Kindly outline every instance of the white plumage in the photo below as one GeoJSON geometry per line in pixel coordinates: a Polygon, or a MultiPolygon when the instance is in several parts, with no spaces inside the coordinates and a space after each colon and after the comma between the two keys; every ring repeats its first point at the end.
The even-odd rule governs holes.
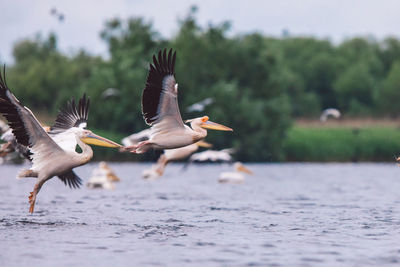
{"type": "Polygon", "coordinates": [[[235,171],[233,172],[223,172],[219,175],[218,182],[221,183],[228,183],[239,184],[244,182],[245,181],[245,177],[242,173],[252,174],[254,173],[247,168],[241,163],[240,162],[236,162],[233,167],[234,167],[235,171]]]}
{"type": "Polygon", "coordinates": [[[213,150],[207,150],[202,152],[196,153],[191,156],[189,160],[190,162],[195,161],[213,161],[211,162],[219,161],[223,161],[227,162],[232,161],[232,156],[231,156],[235,151],[235,150],[231,148],[229,149],[224,149],[219,151],[213,150]]]}
{"type": "Polygon", "coordinates": [[[341,114],[339,110],[334,108],[328,108],[323,111],[320,117],[320,121],[323,122],[327,121],[328,117],[333,117],[337,119],[340,118],[341,114]]]}
{"type": "Polygon", "coordinates": [[[106,163],[107,162],[100,162],[98,167],[93,170],[91,178],[89,180],[86,185],[89,189],[104,189],[111,190],[115,189],[114,181],[115,182],[117,182],[121,180],[116,176],[112,170],[106,163]]]}

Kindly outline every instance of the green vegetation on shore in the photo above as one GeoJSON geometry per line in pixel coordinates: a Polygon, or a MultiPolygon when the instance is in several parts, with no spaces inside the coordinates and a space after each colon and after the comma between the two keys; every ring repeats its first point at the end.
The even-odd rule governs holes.
{"type": "Polygon", "coordinates": [[[335,161],[340,162],[379,161],[394,162],[396,156],[400,154],[400,129],[392,126],[360,127],[361,128],[343,127],[318,127],[294,126],[288,131],[288,135],[283,147],[286,161],[321,162],[335,161]]]}

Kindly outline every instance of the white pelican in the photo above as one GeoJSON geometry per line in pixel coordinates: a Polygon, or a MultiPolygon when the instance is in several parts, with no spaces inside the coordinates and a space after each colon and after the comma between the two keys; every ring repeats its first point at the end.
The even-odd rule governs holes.
{"type": "Polygon", "coordinates": [[[115,88],[109,88],[105,90],[104,90],[102,94],[101,93],[101,97],[104,99],[107,99],[113,97],[119,97],[121,93],[119,92],[121,91],[115,88]]]}
{"type": "Polygon", "coordinates": [[[337,119],[340,118],[341,114],[339,110],[334,108],[328,108],[323,111],[320,117],[320,121],[322,122],[326,122],[329,116],[333,117],[337,119]]]}
{"type": "Polygon", "coordinates": [[[245,179],[244,175],[240,172],[242,172],[253,175],[253,172],[245,167],[242,163],[238,162],[237,161],[234,165],[235,172],[223,172],[219,175],[218,182],[221,183],[234,183],[238,184],[239,183],[243,183],[245,179]]]}
{"type": "Polygon", "coordinates": [[[5,78],[5,68],[4,71],[4,78],[0,75],[0,113],[6,118],[11,129],[18,143],[29,148],[30,158],[32,161],[32,168],[19,172],[19,177],[34,177],[38,179],[29,197],[30,208],[29,212],[33,214],[36,197],[44,183],[52,177],[57,176],[67,185],[76,188],[81,184],[81,179],[73,172],[73,168],[83,165],[90,161],[93,155],[93,151],[88,144],[110,147],[121,147],[117,143],[96,135],[90,131],[85,129],[87,123],[89,102],[85,95],[80,100],[77,108],[73,99],[68,104],[66,109],[60,111],[53,126],[49,134],[44,130],[31,111],[22,105],[11,92],[7,86],[5,78]],[[77,145],[82,149],[81,153],[76,152],[77,145]]]}
{"type": "Polygon", "coordinates": [[[172,149],[168,149],[164,150],[164,154],[161,155],[167,163],[171,161],[175,161],[184,159],[188,157],[195,152],[201,147],[210,148],[212,145],[206,142],[201,140],[193,144],[183,147],[172,149]]]}
{"type": "Polygon", "coordinates": [[[207,98],[199,102],[193,104],[185,109],[189,112],[194,112],[194,111],[198,112],[202,112],[205,108],[207,106],[213,103],[214,99],[212,98],[207,98]]]}
{"type": "Polygon", "coordinates": [[[232,148],[228,148],[230,149],[225,149],[217,151],[215,150],[208,150],[194,154],[190,157],[189,162],[198,161],[210,161],[214,162],[218,161],[231,162],[233,159],[231,155],[236,151],[232,148]]]}
{"type": "Polygon", "coordinates": [[[205,147],[209,148],[213,145],[201,140],[202,141],[183,147],[172,149],[168,149],[164,150],[164,154],[161,155],[157,161],[158,162],[149,169],[143,171],[142,177],[146,179],[153,178],[153,179],[161,177],[163,175],[166,165],[170,162],[184,159],[188,157],[193,153],[199,149],[199,147],[205,147]]]}
{"type": "Polygon", "coordinates": [[[143,141],[136,145],[125,147],[133,153],[143,153],[150,149],[170,149],[182,147],[195,143],[205,138],[207,134],[207,129],[221,130],[226,131],[232,131],[232,129],[222,125],[209,121],[209,118],[206,116],[186,121],[191,123],[191,128],[185,125],[181,117],[177,100],[178,86],[175,80],[175,68],[176,52],[172,53],[172,48],[167,54],[166,50],[158,52],[158,59],[154,54],[153,59],[153,64],[150,64],[150,68],[145,88],[144,87],[142,98],[142,113],[146,123],[151,127],[150,140],[143,141]]]}
{"type": "Polygon", "coordinates": [[[102,161],[101,163],[100,161],[98,168],[94,169],[91,177],[87,183],[86,186],[91,189],[99,189],[97,188],[107,189],[111,190],[115,188],[114,182],[117,182],[121,180],[115,175],[115,174],[111,168],[105,163],[107,162],[102,161]]]}

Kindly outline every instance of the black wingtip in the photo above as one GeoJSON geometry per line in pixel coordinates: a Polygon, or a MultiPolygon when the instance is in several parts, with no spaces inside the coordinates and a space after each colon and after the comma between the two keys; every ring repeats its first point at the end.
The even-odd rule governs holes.
{"type": "Polygon", "coordinates": [[[6,76],[6,64],[3,64],[3,70],[2,74],[0,70],[0,86],[2,90],[7,90],[8,86],[7,87],[6,76]]]}
{"type": "Polygon", "coordinates": [[[151,126],[156,119],[158,110],[158,106],[160,101],[160,96],[162,89],[162,84],[163,80],[166,76],[171,75],[175,76],[175,70],[176,52],[171,48],[169,49],[165,48],[160,50],[152,56],[152,63],[149,64],[149,73],[147,77],[146,86],[142,94],[142,113],[146,123],[151,126]]]}
{"type": "Polygon", "coordinates": [[[64,131],[70,128],[75,127],[79,127],[83,123],[87,123],[89,110],[90,100],[88,96],[84,93],[82,97],[77,101],[77,106],[75,98],[71,98],[64,107],[60,109],[58,114],[54,125],[52,126],[51,130],[54,134],[57,131],[64,131]]]}

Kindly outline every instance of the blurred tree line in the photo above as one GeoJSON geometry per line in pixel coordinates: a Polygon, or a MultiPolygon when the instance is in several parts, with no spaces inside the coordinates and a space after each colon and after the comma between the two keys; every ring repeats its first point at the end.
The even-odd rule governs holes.
{"type": "Polygon", "coordinates": [[[179,22],[179,31],[170,39],[165,39],[147,22],[140,18],[133,18],[126,20],[114,19],[107,22],[100,36],[108,44],[109,58],[94,57],[84,50],[68,56],[57,49],[57,38],[55,34],[17,43],[12,51],[16,63],[7,69],[8,83],[17,97],[37,113],[55,115],[59,107],[72,97],[80,97],[85,91],[90,97],[92,102],[89,119],[90,128],[107,130],[121,136],[142,130],[146,127],[141,114],[141,95],[145,82],[149,63],[153,54],[164,48],[173,48],[177,51],[176,76],[179,86],[179,100],[183,120],[208,114],[211,120],[225,124],[235,130],[233,134],[209,132],[208,141],[215,144],[215,148],[236,147],[238,160],[265,161],[283,159],[282,143],[294,117],[317,117],[324,108],[339,108],[343,113],[353,116],[397,116],[399,112],[394,101],[400,98],[400,41],[392,37],[380,42],[363,38],[350,39],[334,46],[330,41],[311,38],[295,37],[273,38],[257,33],[229,36],[230,23],[201,27],[197,24],[194,7],[187,16],[179,22]],[[215,102],[200,113],[188,113],[185,107],[211,96],[215,102]],[[108,88],[117,88],[120,94],[104,99],[101,94],[108,88]]]}

